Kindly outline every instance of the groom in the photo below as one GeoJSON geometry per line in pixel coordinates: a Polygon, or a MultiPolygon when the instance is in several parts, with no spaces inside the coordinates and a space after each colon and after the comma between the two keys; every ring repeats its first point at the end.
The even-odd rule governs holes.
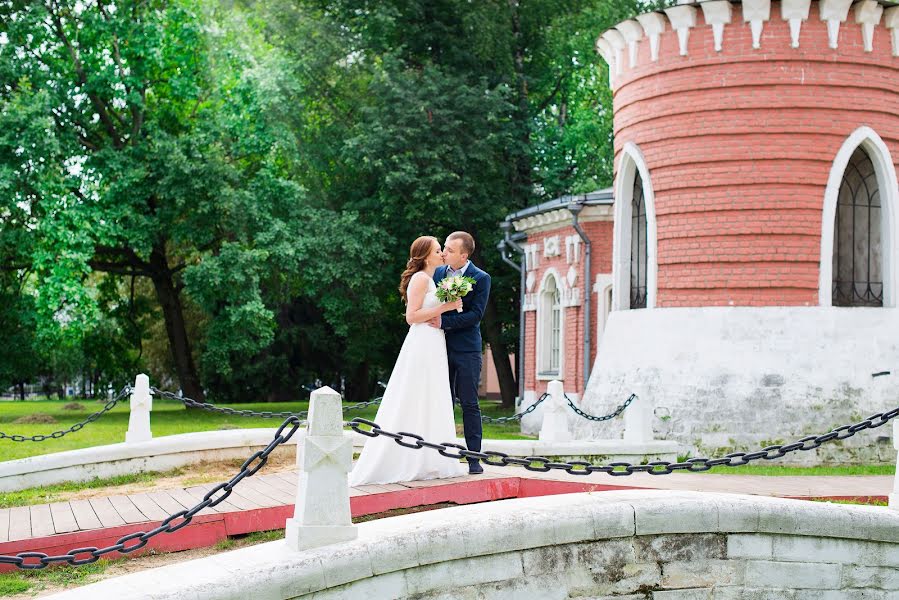
{"type": "MultiPolygon", "coordinates": [[[[478,390],[482,365],[482,345],[480,322],[484,315],[491,287],[490,275],[477,267],[469,260],[475,249],[475,241],[469,233],[459,231],[450,234],[445,241],[443,255],[446,266],[436,268],[434,279],[438,284],[444,277],[463,276],[474,278],[475,282],[474,289],[463,298],[463,309],[461,313],[450,311],[432,320],[431,325],[444,329],[449,365],[449,375],[452,397],[459,399],[462,409],[464,432],[467,449],[481,452],[482,429],[481,416],[478,400],[478,390]]],[[[469,474],[483,473],[483,469],[478,460],[469,458],[469,474]]]]}

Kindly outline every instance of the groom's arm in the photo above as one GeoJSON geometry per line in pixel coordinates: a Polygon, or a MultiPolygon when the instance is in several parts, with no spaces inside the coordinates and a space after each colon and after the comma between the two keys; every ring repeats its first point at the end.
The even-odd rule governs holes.
{"type": "Polygon", "coordinates": [[[491,279],[489,275],[485,274],[483,278],[475,284],[473,292],[474,296],[469,306],[468,310],[459,313],[452,311],[441,314],[442,319],[441,328],[447,331],[469,327],[476,325],[483,319],[490,291],[491,283],[491,279]]]}

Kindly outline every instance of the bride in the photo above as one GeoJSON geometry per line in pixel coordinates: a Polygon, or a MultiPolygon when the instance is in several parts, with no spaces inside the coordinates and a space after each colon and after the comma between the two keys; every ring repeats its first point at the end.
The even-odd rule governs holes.
{"type": "MultiPolygon", "coordinates": [[[[406,320],[410,327],[401,349],[374,421],[385,430],[416,433],[431,442],[454,442],[456,437],[453,407],[449,383],[447,354],[443,330],[428,325],[428,321],[446,312],[462,307],[462,301],[440,304],[433,279],[436,268],[444,264],[439,242],[434,237],[422,236],[413,242],[406,268],[401,277],[399,291],[406,304],[406,320]]],[[[398,445],[391,438],[381,436],[367,439],[361,455],[350,476],[350,485],[377,484],[462,476],[468,472],[461,463],[429,450],[411,450],[398,445]]]]}

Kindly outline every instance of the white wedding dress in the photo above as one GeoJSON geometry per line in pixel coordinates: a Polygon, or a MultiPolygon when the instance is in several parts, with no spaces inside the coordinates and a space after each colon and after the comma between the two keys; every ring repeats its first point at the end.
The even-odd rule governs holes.
{"type": "MultiPolygon", "coordinates": [[[[427,441],[439,443],[456,441],[455,425],[448,373],[448,363],[444,332],[425,323],[411,325],[399,354],[374,421],[383,429],[393,432],[408,432],[420,435],[427,441]]],[[[350,475],[350,485],[379,484],[462,476],[467,474],[467,467],[456,460],[440,455],[437,451],[426,448],[419,450],[402,447],[385,435],[367,439],[364,448],[350,475]]],[[[428,277],[430,284],[422,308],[432,308],[440,303],[436,296],[436,285],[427,274],[420,272],[412,277],[428,277]]]]}

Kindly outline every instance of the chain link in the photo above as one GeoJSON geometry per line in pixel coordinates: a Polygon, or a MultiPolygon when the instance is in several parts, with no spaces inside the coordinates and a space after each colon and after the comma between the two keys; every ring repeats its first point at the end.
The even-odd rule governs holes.
{"type": "Polygon", "coordinates": [[[284,421],[277,430],[272,440],[265,449],[253,453],[242,465],[240,471],[227,482],[221,483],[205,494],[202,500],[190,509],[179,511],[169,516],[156,528],[146,532],[138,531],[119,538],[115,544],[104,548],[90,547],[75,548],[62,555],[52,556],[39,552],[22,552],[15,555],[0,555],[0,564],[10,564],[20,569],[27,570],[42,569],[52,564],[64,562],[74,566],[96,562],[104,555],[115,552],[126,554],[145,547],[154,536],[164,533],[171,533],[187,526],[198,513],[206,508],[214,507],[229,497],[233,488],[242,480],[255,474],[266,464],[269,456],[277,447],[291,439],[301,425],[300,419],[294,415],[284,421]]]}
{"type": "Polygon", "coordinates": [[[518,421],[524,416],[534,411],[549,395],[548,393],[544,393],[541,397],[526,409],[523,411],[514,415],[505,417],[491,417],[484,415],[481,416],[481,421],[485,423],[506,423],[512,421],[518,421]]]}
{"type": "Polygon", "coordinates": [[[118,403],[122,401],[131,393],[133,388],[130,386],[125,386],[118,394],[108,401],[102,409],[90,415],[84,420],[71,426],[64,430],[56,431],[50,434],[43,435],[39,434],[31,436],[27,436],[16,434],[7,434],[0,431],[0,439],[8,439],[15,442],[22,442],[26,441],[41,442],[50,439],[58,439],[70,433],[78,431],[86,425],[95,421],[114,408],[118,403]]]}
{"type": "Polygon", "coordinates": [[[482,452],[470,451],[461,445],[453,443],[434,443],[423,440],[420,436],[408,432],[395,433],[383,430],[375,422],[360,418],[354,419],[347,424],[355,431],[368,437],[388,436],[403,446],[420,450],[424,448],[435,450],[442,455],[454,459],[478,459],[489,465],[501,467],[516,465],[531,471],[546,472],[552,470],[562,470],[575,475],[587,475],[598,472],[616,476],[626,476],[641,472],[657,475],[667,475],[676,471],[703,472],[718,466],[738,467],[760,459],[775,460],[797,450],[806,451],[813,450],[830,441],[847,439],[860,431],[877,428],[887,423],[899,415],[899,406],[889,411],[873,415],[855,424],[842,426],[822,435],[805,437],[789,444],[773,445],[754,452],[737,452],[711,459],[702,457],[692,458],[682,462],[657,461],[636,465],[625,462],[613,462],[606,465],[593,465],[585,461],[555,462],[546,457],[532,456],[522,458],[495,451],[482,452]],[[404,438],[415,440],[407,442],[404,438]]]}
{"type": "MultiPolygon", "coordinates": [[[[195,408],[217,413],[243,417],[268,418],[285,418],[296,417],[303,419],[308,418],[308,411],[293,412],[285,411],[280,412],[264,411],[257,411],[219,406],[209,403],[201,402],[167,391],[152,387],[151,392],[156,396],[178,401],[191,408],[195,408]]],[[[358,410],[381,403],[382,397],[359,403],[342,408],[345,411],[351,411],[358,410]]]]}
{"type": "Polygon", "coordinates": [[[578,408],[566,394],[564,396],[567,401],[570,408],[578,415],[588,420],[600,422],[612,419],[624,412],[633,401],[637,398],[636,394],[631,394],[623,404],[618,406],[614,412],[604,416],[597,416],[591,415],[578,408]]]}

